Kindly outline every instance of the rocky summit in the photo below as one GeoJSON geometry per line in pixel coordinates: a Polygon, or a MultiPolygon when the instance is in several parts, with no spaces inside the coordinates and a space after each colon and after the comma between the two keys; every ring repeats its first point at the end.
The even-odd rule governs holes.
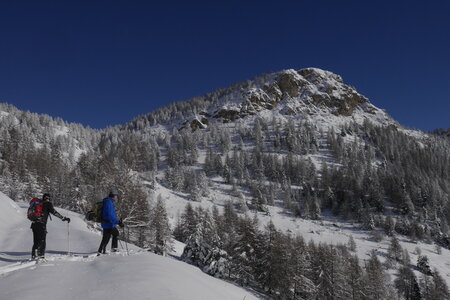
{"type": "MultiPolygon", "coordinates": [[[[339,116],[348,117],[353,116],[356,112],[366,115],[380,115],[382,119],[392,121],[383,111],[372,105],[368,99],[359,93],[352,87],[345,84],[341,76],[334,73],[316,68],[305,68],[297,71],[292,69],[262,75],[250,80],[222,89],[215,91],[204,96],[192,99],[185,102],[197,105],[197,110],[185,118],[181,127],[189,127],[193,130],[204,129],[212,122],[228,123],[254,115],[264,111],[274,111],[286,116],[290,115],[309,116],[319,112],[339,116]]],[[[152,114],[139,117],[134,122],[144,119],[152,119],[152,114]]]]}

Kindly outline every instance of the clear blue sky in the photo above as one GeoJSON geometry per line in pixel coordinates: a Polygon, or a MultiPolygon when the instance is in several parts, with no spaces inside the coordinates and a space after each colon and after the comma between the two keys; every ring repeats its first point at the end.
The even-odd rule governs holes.
{"type": "Polygon", "coordinates": [[[94,1],[37,1],[5,0],[0,2],[0,102],[8,102],[21,109],[50,115],[97,128],[126,123],[138,115],[147,113],[171,102],[185,100],[266,73],[288,68],[318,67],[340,74],[348,84],[354,86],[377,106],[385,109],[403,125],[424,130],[450,127],[450,0],[368,1],[242,1],[156,1],[94,1]]]}

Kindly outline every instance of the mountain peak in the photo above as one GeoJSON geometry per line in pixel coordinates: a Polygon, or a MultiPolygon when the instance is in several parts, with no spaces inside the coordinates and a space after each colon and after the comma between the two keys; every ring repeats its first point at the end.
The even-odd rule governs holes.
{"type": "Polygon", "coordinates": [[[331,72],[315,68],[306,68],[298,70],[289,69],[260,76],[243,84],[223,90],[218,96],[223,100],[215,99],[219,106],[208,112],[211,116],[224,122],[234,121],[239,118],[243,118],[249,115],[254,115],[264,110],[278,109],[281,114],[301,114],[313,107],[317,109],[326,110],[335,115],[350,116],[359,108],[366,113],[374,113],[376,109],[367,98],[358,93],[354,88],[344,84],[342,77],[331,72]]]}
{"type": "Polygon", "coordinates": [[[223,123],[232,122],[252,116],[262,115],[268,113],[283,116],[297,116],[301,118],[312,118],[320,114],[320,118],[329,119],[339,118],[341,122],[345,123],[348,117],[363,120],[367,118],[378,123],[393,123],[392,119],[383,111],[372,105],[366,97],[360,94],[352,87],[345,84],[341,76],[325,70],[310,67],[298,70],[288,69],[261,75],[249,80],[235,84],[229,87],[217,90],[203,96],[186,101],[172,104],[155,112],[138,117],[129,124],[127,128],[146,130],[155,125],[165,124],[171,126],[177,126],[194,130],[205,128],[214,122],[223,123]]]}
{"type": "Polygon", "coordinates": [[[299,69],[301,70],[295,71],[309,81],[313,80],[314,78],[327,79],[331,79],[342,84],[344,83],[342,77],[330,71],[312,67],[308,67],[310,68],[299,69]]]}

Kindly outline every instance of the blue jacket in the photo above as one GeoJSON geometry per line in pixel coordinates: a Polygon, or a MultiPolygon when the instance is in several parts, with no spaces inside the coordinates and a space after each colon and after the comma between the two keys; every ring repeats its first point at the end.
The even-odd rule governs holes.
{"type": "Polygon", "coordinates": [[[118,218],[117,217],[115,205],[114,206],[115,199],[111,198],[104,198],[103,201],[102,216],[102,220],[103,220],[101,224],[102,228],[106,229],[110,229],[115,227],[119,222],[118,218]]]}

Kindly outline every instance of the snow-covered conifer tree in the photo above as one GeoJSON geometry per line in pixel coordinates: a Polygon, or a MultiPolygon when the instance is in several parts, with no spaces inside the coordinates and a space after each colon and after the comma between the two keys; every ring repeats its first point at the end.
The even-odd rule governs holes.
{"type": "Polygon", "coordinates": [[[172,233],[170,228],[169,221],[166,210],[164,201],[161,195],[158,195],[156,203],[151,213],[149,230],[150,228],[150,238],[149,245],[151,250],[157,254],[166,255],[172,248],[172,233]]]}

